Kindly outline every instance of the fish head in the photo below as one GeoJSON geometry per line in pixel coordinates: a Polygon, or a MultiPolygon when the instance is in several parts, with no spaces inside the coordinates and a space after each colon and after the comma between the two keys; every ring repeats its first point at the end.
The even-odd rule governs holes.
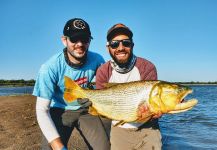
{"type": "Polygon", "coordinates": [[[193,92],[193,91],[190,87],[181,85],[179,84],[172,83],[161,81],[160,82],[153,86],[152,92],[150,94],[149,105],[150,103],[153,112],[158,113],[156,112],[167,113],[177,113],[186,111],[192,108],[197,104],[197,100],[195,99],[185,100],[184,102],[184,98],[189,94],[193,92]]]}

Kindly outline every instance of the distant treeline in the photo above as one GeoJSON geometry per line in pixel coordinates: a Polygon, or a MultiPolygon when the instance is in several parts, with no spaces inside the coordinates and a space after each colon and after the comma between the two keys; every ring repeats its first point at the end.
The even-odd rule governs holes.
{"type": "Polygon", "coordinates": [[[199,84],[197,85],[202,84],[200,85],[207,84],[217,84],[217,81],[213,82],[198,82],[200,81],[196,82],[192,81],[190,82],[176,82],[174,83],[181,84],[197,84],[195,85],[199,84]]]}
{"type": "Polygon", "coordinates": [[[32,80],[27,80],[21,79],[19,80],[0,80],[0,86],[34,86],[35,82],[35,80],[31,79],[32,80]]]}
{"type": "MultiPolygon", "coordinates": [[[[32,80],[27,80],[21,79],[19,80],[0,80],[0,86],[34,86],[35,82],[35,80],[31,79],[32,80]]],[[[173,83],[184,84],[190,84],[188,85],[193,84],[202,84],[200,85],[207,84],[217,84],[217,81],[213,82],[196,82],[193,81],[189,82],[175,82],[173,83]]]]}

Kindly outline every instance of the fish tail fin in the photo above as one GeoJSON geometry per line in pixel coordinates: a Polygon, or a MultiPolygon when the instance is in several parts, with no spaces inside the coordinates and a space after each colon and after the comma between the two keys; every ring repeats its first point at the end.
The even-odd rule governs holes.
{"type": "Polygon", "coordinates": [[[74,101],[79,98],[85,98],[85,94],[83,89],[70,78],[66,76],[64,76],[64,83],[65,87],[64,94],[64,99],[67,100],[65,101],[69,103],[74,101]]]}

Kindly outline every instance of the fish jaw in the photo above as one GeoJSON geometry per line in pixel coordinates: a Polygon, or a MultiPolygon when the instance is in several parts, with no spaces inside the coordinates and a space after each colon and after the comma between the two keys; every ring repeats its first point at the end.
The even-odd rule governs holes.
{"type": "Polygon", "coordinates": [[[185,93],[181,99],[180,97],[179,103],[173,108],[174,109],[168,112],[168,113],[172,114],[177,113],[179,113],[187,111],[193,108],[198,102],[198,100],[194,98],[195,99],[191,99],[183,101],[184,99],[187,95],[192,93],[194,91],[190,89],[186,92],[186,95],[185,93]]]}
{"type": "Polygon", "coordinates": [[[176,105],[174,109],[174,110],[167,112],[171,114],[177,113],[184,112],[193,108],[198,102],[198,100],[196,99],[192,99],[188,100],[186,102],[182,102],[176,105]]]}

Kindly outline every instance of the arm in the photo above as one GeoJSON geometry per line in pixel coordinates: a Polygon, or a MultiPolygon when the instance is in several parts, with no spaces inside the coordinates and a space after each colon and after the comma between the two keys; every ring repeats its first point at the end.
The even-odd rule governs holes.
{"type": "Polygon", "coordinates": [[[111,75],[111,69],[108,62],[105,64],[104,64],[98,68],[98,69],[96,73],[96,89],[102,89],[104,88],[106,83],[108,83],[109,79],[109,78],[111,75]]]}
{"type": "Polygon", "coordinates": [[[136,66],[139,70],[141,78],[141,80],[157,80],[157,71],[155,65],[149,61],[143,58],[137,57],[136,66]]]}
{"type": "Polygon", "coordinates": [[[61,150],[64,146],[61,141],[60,137],[52,120],[50,116],[49,111],[50,100],[39,97],[37,97],[36,108],[36,114],[38,123],[40,128],[41,128],[42,132],[50,144],[52,148],[52,149],[57,150],[61,150]]]}
{"type": "Polygon", "coordinates": [[[149,71],[146,76],[146,78],[145,76],[146,80],[157,80],[158,79],[157,75],[157,71],[155,66],[153,66],[149,71]]]}
{"type": "MultiPolygon", "coordinates": [[[[136,64],[140,72],[141,78],[141,80],[156,80],[158,79],[157,74],[157,70],[154,64],[153,64],[149,61],[144,59],[138,58],[137,64],[136,64]]],[[[141,107],[139,109],[139,114],[141,118],[141,115],[147,111],[148,107],[146,106],[141,105],[141,107]]],[[[153,118],[159,118],[163,115],[162,114],[160,111],[159,113],[153,116],[153,118]]]]}

